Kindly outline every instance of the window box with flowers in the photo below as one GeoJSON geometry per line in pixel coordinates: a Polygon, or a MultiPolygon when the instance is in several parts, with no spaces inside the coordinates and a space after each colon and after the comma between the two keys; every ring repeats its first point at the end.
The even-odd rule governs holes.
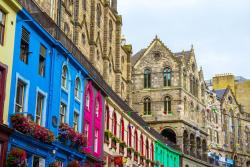
{"type": "Polygon", "coordinates": [[[119,145],[119,152],[123,154],[124,154],[124,148],[127,147],[126,143],[123,141],[121,141],[119,145]]]}
{"type": "Polygon", "coordinates": [[[26,167],[27,165],[27,156],[25,151],[21,149],[17,148],[12,148],[8,156],[6,165],[8,166],[6,167],[26,167]]]}
{"type": "Polygon", "coordinates": [[[127,150],[127,157],[131,158],[132,154],[133,151],[134,153],[134,149],[132,147],[128,147],[127,150]]]}
{"type": "Polygon", "coordinates": [[[71,161],[67,166],[68,167],[82,167],[81,163],[79,161],[75,160],[71,161]]]}
{"type": "Polygon", "coordinates": [[[116,149],[117,147],[117,143],[119,143],[119,138],[115,137],[117,136],[112,136],[111,143],[111,148],[112,148],[116,149]]]}
{"type": "Polygon", "coordinates": [[[140,158],[140,164],[144,165],[144,162],[145,156],[141,155],[140,158]]]}
{"type": "Polygon", "coordinates": [[[161,162],[157,161],[156,160],[155,165],[159,166],[161,164],[159,163],[161,162]]]}
{"type": "Polygon", "coordinates": [[[65,123],[64,123],[59,126],[59,132],[58,137],[59,141],[66,145],[71,147],[74,148],[80,152],[83,150],[83,146],[84,148],[87,144],[87,140],[85,135],[81,133],[76,132],[76,131],[67,124],[65,123]]]}
{"type": "Polygon", "coordinates": [[[23,115],[19,114],[18,114],[11,116],[11,122],[14,129],[26,135],[29,135],[40,141],[44,143],[50,144],[51,143],[55,140],[55,137],[53,133],[47,129],[36,124],[23,115]]]}
{"type": "Polygon", "coordinates": [[[113,135],[111,131],[107,130],[105,130],[104,135],[104,142],[108,144],[109,144],[109,140],[113,135]]]}

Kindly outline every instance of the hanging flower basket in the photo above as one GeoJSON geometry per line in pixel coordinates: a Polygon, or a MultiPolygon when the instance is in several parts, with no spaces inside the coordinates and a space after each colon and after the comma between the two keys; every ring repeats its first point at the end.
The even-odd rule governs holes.
{"type": "Polygon", "coordinates": [[[71,161],[67,166],[68,167],[82,167],[79,161],[75,160],[71,161]]]}
{"type": "Polygon", "coordinates": [[[7,167],[26,167],[27,165],[27,156],[25,151],[21,149],[17,148],[12,148],[8,156],[7,161],[7,167]]]}
{"type": "Polygon", "coordinates": [[[12,116],[11,119],[12,124],[14,129],[24,134],[29,135],[39,140],[44,143],[52,143],[55,139],[54,134],[50,131],[47,129],[36,124],[32,121],[30,120],[26,117],[20,114],[15,114],[17,115],[12,116]]]}

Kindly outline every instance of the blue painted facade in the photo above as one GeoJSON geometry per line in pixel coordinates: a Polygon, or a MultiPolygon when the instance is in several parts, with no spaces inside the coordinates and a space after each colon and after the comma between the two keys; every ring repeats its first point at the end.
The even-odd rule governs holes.
{"type": "MultiPolygon", "coordinates": [[[[16,112],[17,85],[19,80],[25,85],[24,94],[23,112],[19,113],[29,116],[34,122],[36,118],[37,98],[40,93],[44,98],[41,122],[41,126],[45,127],[54,133],[56,138],[58,135],[58,128],[61,122],[60,119],[60,106],[62,102],[66,108],[64,119],[64,123],[68,123],[72,128],[74,124],[74,113],[78,113],[78,132],[83,133],[83,122],[84,114],[83,110],[85,82],[88,74],[82,65],[80,65],[66,49],[52,37],[38,24],[35,21],[26,10],[22,10],[17,16],[16,32],[15,37],[15,46],[13,58],[13,65],[10,96],[9,115],[8,121],[9,121],[11,127],[11,116],[20,112],[16,112]],[[29,34],[28,63],[24,63],[20,58],[22,33],[22,29],[25,29],[29,34]],[[44,76],[39,75],[39,67],[40,47],[42,46],[46,48],[45,69],[44,76]],[[78,99],[75,95],[75,86],[77,77],[79,80],[79,87],[78,99]],[[66,68],[66,80],[65,78],[66,87],[62,86],[62,77],[64,68],[66,68]]],[[[19,132],[14,132],[10,139],[9,150],[13,147],[18,147],[23,149],[27,152],[28,158],[28,166],[31,167],[35,156],[39,157],[43,159],[43,163],[46,167],[52,162],[56,160],[63,162],[63,166],[66,166],[70,161],[75,159],[80,161],[83,164],[86,158],[85,154],[79,152],[63,144],[56,140],[51,144],[45,144],[29,136],[22,134],[19,132]]]]}

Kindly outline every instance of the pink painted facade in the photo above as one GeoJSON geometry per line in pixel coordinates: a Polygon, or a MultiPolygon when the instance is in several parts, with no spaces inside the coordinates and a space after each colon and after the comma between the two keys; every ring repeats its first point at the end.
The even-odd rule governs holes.
{"type": "Polygon", "coordinates": [[[92,84],[92,81],[89,81],[86,86],[85,88],[84,101],[84,121],[83,130],[87,137],[87,147],[84,149],[85,153],[92,155],[97,158],[101,159],[103,154],[103,130],[104,132],[103,125],[103,120],[104,122],[103,113],[103,97],[101,93],[101,91],[95,89],[92,84]]]}
{"type": "Polygon", "coordinates": [[[84,96],[84,124],[83,128],[84,132],[87,137],[87,146],[84,151],[87,153],[92,153],[93,141],[93,134],[92,130],[93,124],[93,90],[92,83],[90,80],[86,86],[84,96]]]}

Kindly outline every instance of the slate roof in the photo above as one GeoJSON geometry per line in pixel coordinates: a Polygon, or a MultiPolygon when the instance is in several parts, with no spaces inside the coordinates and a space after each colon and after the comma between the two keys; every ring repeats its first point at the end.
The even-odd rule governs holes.
{"type": "Polygon", "coordinates": [[[221,89],[220,90],[216,90],[214,91],[216,94],[218,98],[219,96],[219,99],[223,99],[222,98],[225,93],[227,89],[221,89]]]}
{"type": "Polygon", "coordinates": [[[142,49],[133,56],[131,58],[131,62],[133,66],[134,66],[137,61],[141,58],[141,56],[145,53],[146,49],[144,49],[146,48],[142,49]]]}

